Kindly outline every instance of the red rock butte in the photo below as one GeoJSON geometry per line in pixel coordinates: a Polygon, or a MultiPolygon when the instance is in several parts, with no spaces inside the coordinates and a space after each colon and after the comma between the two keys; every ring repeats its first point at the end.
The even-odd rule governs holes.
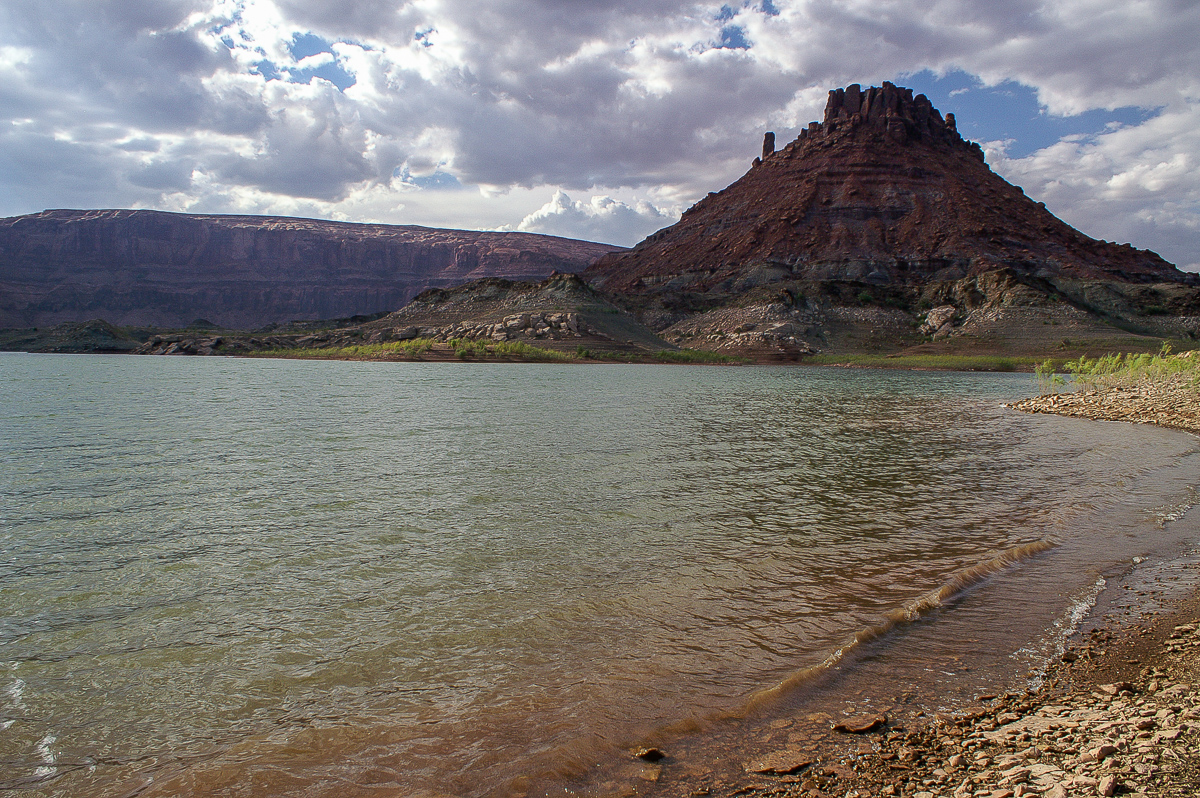
{"type": "Polygon", "coordinates": [[[587,270],[585,277],[606,291],[627,294],[694,293],[735,294],[745,287],[783,280],[830,280],[882,285],[913,285],[959,279],[1003,268],[1018,274],[1144,283],[1187,282],[1190,278],[1153,252],[1088,238],[988,168],[981,147],[960,137],[953,114],[942,115],[925,96],[887,82],[863,91],[857,84],[830,92],[823,121],[812,123],[778,152],[772,134],[767,134],[762,155],[741,179],[695,204],[675,225],[655,233],[627,252],[607,255],[587,270]]]}

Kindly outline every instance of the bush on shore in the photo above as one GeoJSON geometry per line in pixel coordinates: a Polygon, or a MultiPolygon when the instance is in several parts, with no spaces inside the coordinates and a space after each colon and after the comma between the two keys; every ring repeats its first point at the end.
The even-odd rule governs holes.
{"type": "Polygon", "coordinates": [[[1200,349],[1172,356],[1170,345],[1165,343],[1157,354],[1114,353],[1092,358],[1084,356],[1066,362],[1059,366],[1052,360],[1047,360],[1037,366],[1036,373],[1042,391],[1065,384],[1062,373],[1069,374],[1075,384],[1089,390],[1134,386],[1146,382],[1163,382],[1179,378],[1185,380],[1194,387],[1200,388],[1200,349]]]}

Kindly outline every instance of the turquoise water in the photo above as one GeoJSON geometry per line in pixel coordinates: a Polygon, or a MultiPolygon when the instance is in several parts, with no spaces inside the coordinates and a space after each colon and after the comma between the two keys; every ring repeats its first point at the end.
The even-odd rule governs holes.
{"type": "Polygon", "coordinates": [[[1003,552],[1045,541],[1053,548],[991,568],[967,600],[930,623],[931,646],[987,658],[995,679],[1011,678],[1052,654],[1069,617],[1093,598],[1100,580],[1135,556],[1170,556],[1188,536],[1163,519],[1194,501],[1197,439],[1180,433],[1017,414],[998,405],[1034,392],[1029,376],[883,372],[832,369],[361,363],[5,354],[0,364],[0,786],[46,795],[503,795],[576,774],[673,723],[744,711],[754,695],[824,662],[854,634],[1003,552]]]}

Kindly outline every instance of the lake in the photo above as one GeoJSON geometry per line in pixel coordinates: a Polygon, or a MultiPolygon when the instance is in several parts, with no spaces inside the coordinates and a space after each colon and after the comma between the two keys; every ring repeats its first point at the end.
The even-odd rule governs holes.
{"type": "Polygon", "coordinates": [[[387,363],[0,354],[0,787],[50,796],[197,795],[505,795],[604,791],[596,776],[643,743],[791,710],[810,693],[856,683],[856,705],[873,706],[916,694],[951,709],[984,684],[1001,689],[1033,679],[1108,586],[1138,559],[1169,560],[1195,543],[1200,454],[1195,437],[1166,430],[1015,413],[999,405],[1037,392],[1030,375],[902,372],[826,368],[387,363]]]}

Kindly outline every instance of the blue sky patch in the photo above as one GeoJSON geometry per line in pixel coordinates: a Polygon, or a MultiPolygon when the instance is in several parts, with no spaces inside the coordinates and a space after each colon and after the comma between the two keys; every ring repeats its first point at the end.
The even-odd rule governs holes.
{"type": "Polygon", "coordinates": [[[425,189],[443,190],[460,189],[464,187],[455,175],[441,171],[436,171],[428,176],[420,177],[410,177],[407,182],[425,189]]]}
{"type": "Polygon", "coordinates": [[[962,71],[953,71],[939,79],[931,70],[924,71],[896,78],[897,85],[913,88],[914,94],[924,93],[942,113],[954,113],[958,129],[964,138],[979,142],[1012,139],[1007,151],[1010,157],[1023,157],[1055,143],[1068,135],[1093,135],[1104,132],[1110,125],[1132,126],[1142,123],[1156,115],[1158,109],[1146,109],[1130,106],[1112,110],[1098,109],[1067,117],[1052,115],[1039,105],[1034,89],[1010,80],[992,87],[985,87],[977,77],[962,71]]]}
{"type": "MultiPolygon", "coordinates": [[[[343,91],[356,83],[355,77],[345,70],[335,61],[313,69],[298,70],[293,73],[294,82],[306,83],[314,76],[327,80],[343,91]]],[[[318,36],[311,34],[296,34],[289,48],[292,55],[298,60],[323,53],[332,53],[332,43],[318,36]]]]}
{"type": "Polygon", "coordinates": [[[273,80],[282,79],[283,77],[274,63],[265,59],[254,64],[253,71],[260,75],[267,80],[273,80]]]}
{"type": "Polygon", "coordinates": [[[428,175],[417,177],[412,176],[406,164],[393,170],[393,177],[401,178],[402,182],[424,189],[435,190],[455,190],[465,188],[455,175],[443,171],[439,169],[428,175]]]}
{"type": "Polygon", "coordinates": [[[732,25],[726,25],[721,30],[721,38],[719,43],[717,49],[736,49],[745,50],[750,49],[750,45],[745,36],[744,30],[740,26],[732,25]]]}
{"type": "Polygon", "coordinates": [[[332,42],[310,33],[304,34],[295,34],[289,50],[295,59],[299,60],[309,56],[332,51],[332,42]]]}

